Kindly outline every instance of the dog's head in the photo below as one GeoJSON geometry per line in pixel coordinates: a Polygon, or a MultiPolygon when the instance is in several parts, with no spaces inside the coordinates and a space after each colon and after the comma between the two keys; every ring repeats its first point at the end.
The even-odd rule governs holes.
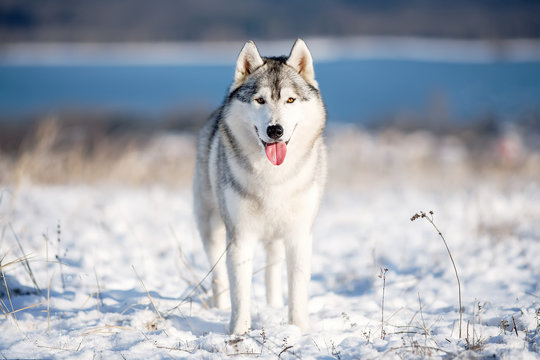
{"type": "Polygon", "coordinates": [[[299,126],[309,133],[310,128],[320,131],[324,125],[325,112],[315,78],[312,59],[310,52],[303,40],[298,39],[293,46],[289,56],[275,57],[261,57],[254,42],[250,41],[245,44],[239,55],[236,66],[234,80],[229,93],[229,100],[241,116],[237,120],[242,124],[237,124],[249,129],[271,162],[275,165],[279,165],[284,162],[288,143],[295,140],[294,136],[299,126]]]}

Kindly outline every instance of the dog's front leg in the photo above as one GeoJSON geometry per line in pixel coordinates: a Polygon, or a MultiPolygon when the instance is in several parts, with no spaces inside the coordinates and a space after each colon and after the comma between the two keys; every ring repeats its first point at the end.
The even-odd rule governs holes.
{"type": "Polygon", "coordinates": [[[308,290],[311,274],[312,234],[305,234],[305,235],[295,236],[288,239],[286,243],[286,253],[288,286],[288,315],[289,323],[297,326],[304,332],[309,331],[308,308],[308,290]]]}
{"type": "Polygon", "coordinates": [[[249,329],[251,324],[250,304],[251,282],[253,267],[254,238],[249,236],[227,236],[230,242],[227,257],[227,263],[230,287],[231,305],[231,309],[230,332],[237,335],[246,333],[249,329]]]}
{"type": "Polygon", "coordinates": [[[265,272],[266,296],[268,305],[275,307],[283,307],[283,302],[282,279],[281,277],[282,273],[281,269],[283,265],[284,257],[283,241],[279,239],[268,241],[265,245],[267,256],[266,268],[265,272]]]}

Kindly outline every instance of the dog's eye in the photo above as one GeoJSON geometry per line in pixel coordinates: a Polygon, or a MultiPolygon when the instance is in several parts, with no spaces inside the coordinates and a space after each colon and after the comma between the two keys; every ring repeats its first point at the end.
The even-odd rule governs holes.
{"type": "Polygon", "coordinates": [[[265,104],[265,100],[261,97],[257,98],[256,97],[255,101],[260,104],[265,104]]]}
{"type": "Polygon", "coordinates": [[[293,103],[296,99],[292,97],[290,97],[287,99],[287,103],[293,103]]]}

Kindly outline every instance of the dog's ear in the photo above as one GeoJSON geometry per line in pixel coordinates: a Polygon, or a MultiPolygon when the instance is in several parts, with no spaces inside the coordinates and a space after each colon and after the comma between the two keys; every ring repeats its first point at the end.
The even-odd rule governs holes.
{"type": "Polygon", "coordinates": [[[318,88],[318,84],[315,80],[315,76],[313,67],[313,63],[311,54],[305,42],[301,39],[297,39],[295,43],[292,48],[291,52],[287,61],[287,65],[293,67],[308,83],[317,88],[318,88]]]}
{"type": "Polygon", "coordinates": [[[234,82],[231,88],[231,91],[235,89],[242,84],[248,75],[252,73],[258,68],[264,64],[262,59],[254,42],[250,40],[251,41],[246,42],[239,55],[237,60],[235,73],[234,78],[234,82]]]}

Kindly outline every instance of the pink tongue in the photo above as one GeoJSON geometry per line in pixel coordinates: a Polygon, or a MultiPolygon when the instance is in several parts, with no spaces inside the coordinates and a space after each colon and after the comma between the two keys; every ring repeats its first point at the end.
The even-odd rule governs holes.
{"type": "Polygon", "coordinates": [[[266,144],[266,154],[270,162],[275,165],[281,165],[283,162],[285,158],[287,149],[285,142],[278,142],[270,144],[266,144]]]}

